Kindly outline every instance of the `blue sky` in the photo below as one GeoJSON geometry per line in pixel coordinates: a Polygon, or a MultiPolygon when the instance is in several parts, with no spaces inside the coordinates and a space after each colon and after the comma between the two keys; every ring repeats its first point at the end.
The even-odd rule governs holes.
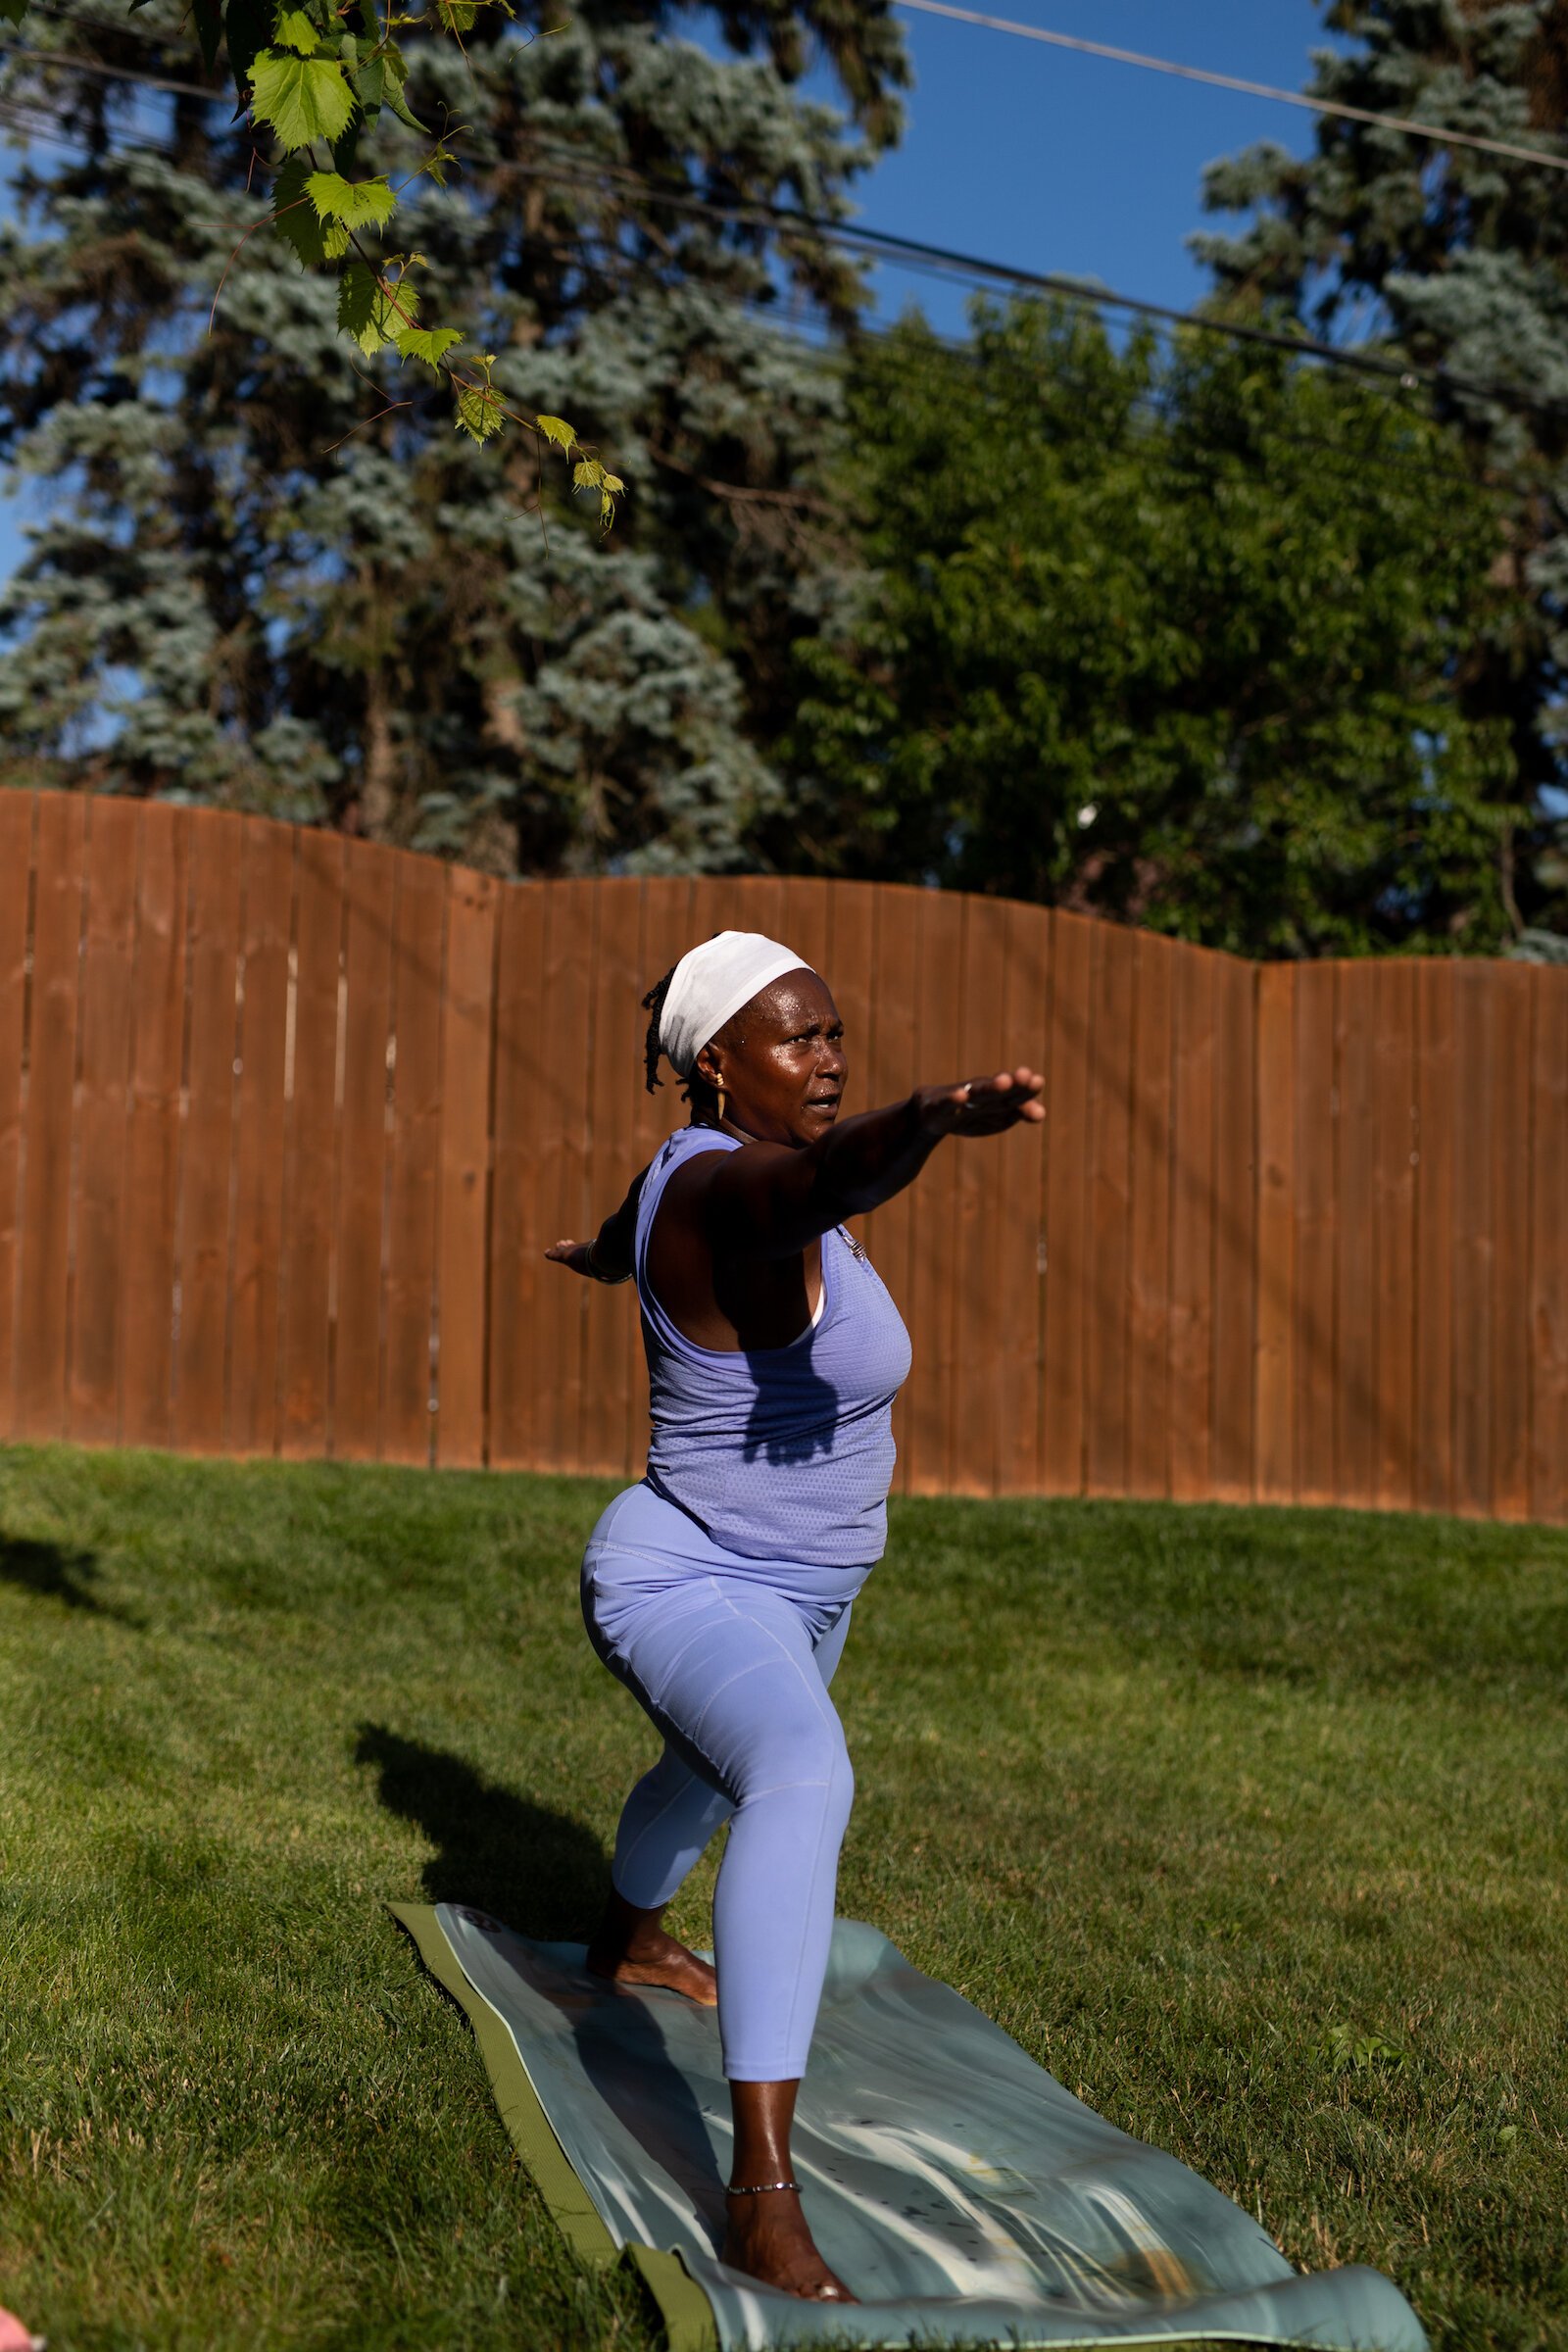
{"type": "MultiPolygon", "coordinates": [[[[1121,292],[1179,308],[1199,298],[1207,283],[1183,245],[1186,234],[1203,222],[1199,190],[1204,164],[1263,137],[1300,153],[1311,152],[1313,117],[1296,109],[904,11],[899,14],[916,73],[904,145],[860,184],[860,212],[865,223],[1030,269],[1093,276],[1121,292]]],[[[1327,43],[1313,0],[963,0],[978,11],[1294,90],[1307,79],[1309,50],[1327,43]]],[[[902,271],[883,271],[878,285],[879,307],[895,313],[912,298],[945,329],[962,324],[964,293],[902,271]]]]}
{"type": "MultiPolygon", "coordinates": [[[[1032,269],[1094,277],[1120,292],[1178,307],[1192,304],[1205,285],[1183,241],[1201,221],[1199,186],[1205,163],[1262,137],[1309,152],[1314,122],[1303,111],[901,11],[915,76],[903,145],[858,185],[858,217],[869,225],[1032,269]]],[[[1313,0],[980,0],[982,11],[1294,89],[1302,86],[1310,48],[1325,41],[1313,0]]],[[[915,300],[946,332],[961,327],[966,295],[961,288],[883,266],[874,278],[878,308],[891,317],[915,300]]],[[[18,501],[0,500],[0,578],[11,572],[20,552],[18,501]]]]}

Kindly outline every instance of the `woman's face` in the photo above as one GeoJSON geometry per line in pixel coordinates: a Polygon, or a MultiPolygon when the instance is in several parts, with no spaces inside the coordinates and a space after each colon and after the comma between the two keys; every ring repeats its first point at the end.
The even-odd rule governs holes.
{"type": "Polygon", "coordinates": [[[698,1056],[697,1074],[725,1088],[727,1120],[758,1140],[804,1147],[817,1140],[836,1120],[847,1075],[843,1025],[830,992],[820,977],[803,967],[780,978],[745,1006],[698,1056]]]}

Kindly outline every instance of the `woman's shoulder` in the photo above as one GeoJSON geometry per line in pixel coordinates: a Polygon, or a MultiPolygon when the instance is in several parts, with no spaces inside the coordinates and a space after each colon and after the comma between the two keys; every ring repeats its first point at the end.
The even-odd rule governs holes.
{"type": "Polygon", "coordinates": [[[650,1216],[668,1181],[676,1172],[702,1156],[716,1151],[732,1151],[740,1148],[740,1140],[709,1127],[692,1125],[675,1131],[657,1152],[644,1175],[639,1201],[639,1215],[650,1216]]]}
{"type": "Polygon", "coordinates": [[[674,1132],[666,1141],[650,1164],[649,1174],[667,1170],[682,1160],[711,1150],[734,1151],[742,1148],[742,1139],[728,1135],[721,1130],[692,1123],[674,1132]]]}

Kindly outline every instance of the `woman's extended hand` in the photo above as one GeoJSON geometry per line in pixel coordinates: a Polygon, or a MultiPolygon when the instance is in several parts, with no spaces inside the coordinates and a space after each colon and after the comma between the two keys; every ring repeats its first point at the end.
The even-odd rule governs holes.
{"type": "Polygon", "coordinates": [[[563,1264],[579,1275],[589,1279],[599,1279],[590,1260],[590,1244],[567,1240],[560,1240],[543,1252],[548,1260],[563,1264]]]}
{"type": "Polygon", "coordinates": [[[1046,1114],[1040,1099],[1045,1082],[1038,1073],[1021,1064],[1015,1069],[947,1087],[920,1089],[920,1118],[923,1131],[929,1135],[986,1136],[1003,1132],[1019,1123],[1040,1123],[1046,1114]]]}

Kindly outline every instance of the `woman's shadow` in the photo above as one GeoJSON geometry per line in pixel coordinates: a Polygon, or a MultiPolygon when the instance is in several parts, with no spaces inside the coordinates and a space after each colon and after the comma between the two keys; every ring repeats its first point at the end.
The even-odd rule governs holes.
{"type": "Polygon", "coordinates": [[[486,1780],[463,1759],[376,1724],[359,1730],[354,1760],[378,1772],[378,1798],[385,1809],[419,1828],[438,1849],[422,1871],[422,1890],[431,1903],[454,1902],[484,1910],[532,1940],[586,1941],[611,1886],[607,1857],[588,1826],[541,1806],[486,1780]]]}
{"type": "MultiPolygon", "coordinates": [[[[611,1886],[608,1857],[588,1826],[490,1783],[461,1758],[378,1725],[363,1725],[356,1740],[355,1760],[376,1771],[378,1799],[388,1811],[417,1826],[438,1849],[421,1872],[422,1891],[430,1902],[461,1904],[485,1913],[533,1942],[573,1945],[586,1941],[611,1886]]],[[[570,2021],[582,2069],[593,2087],[654,2165],[686,2194],[717,2243],[725,2228],[723,2181],[705,2119],[691,2085],[669,2057],[656,2009],[680,1995],[620,1993],[587,1977],[576,1952],[558,1950],[540,1958],[528,1981],[570,2021]]]]}

